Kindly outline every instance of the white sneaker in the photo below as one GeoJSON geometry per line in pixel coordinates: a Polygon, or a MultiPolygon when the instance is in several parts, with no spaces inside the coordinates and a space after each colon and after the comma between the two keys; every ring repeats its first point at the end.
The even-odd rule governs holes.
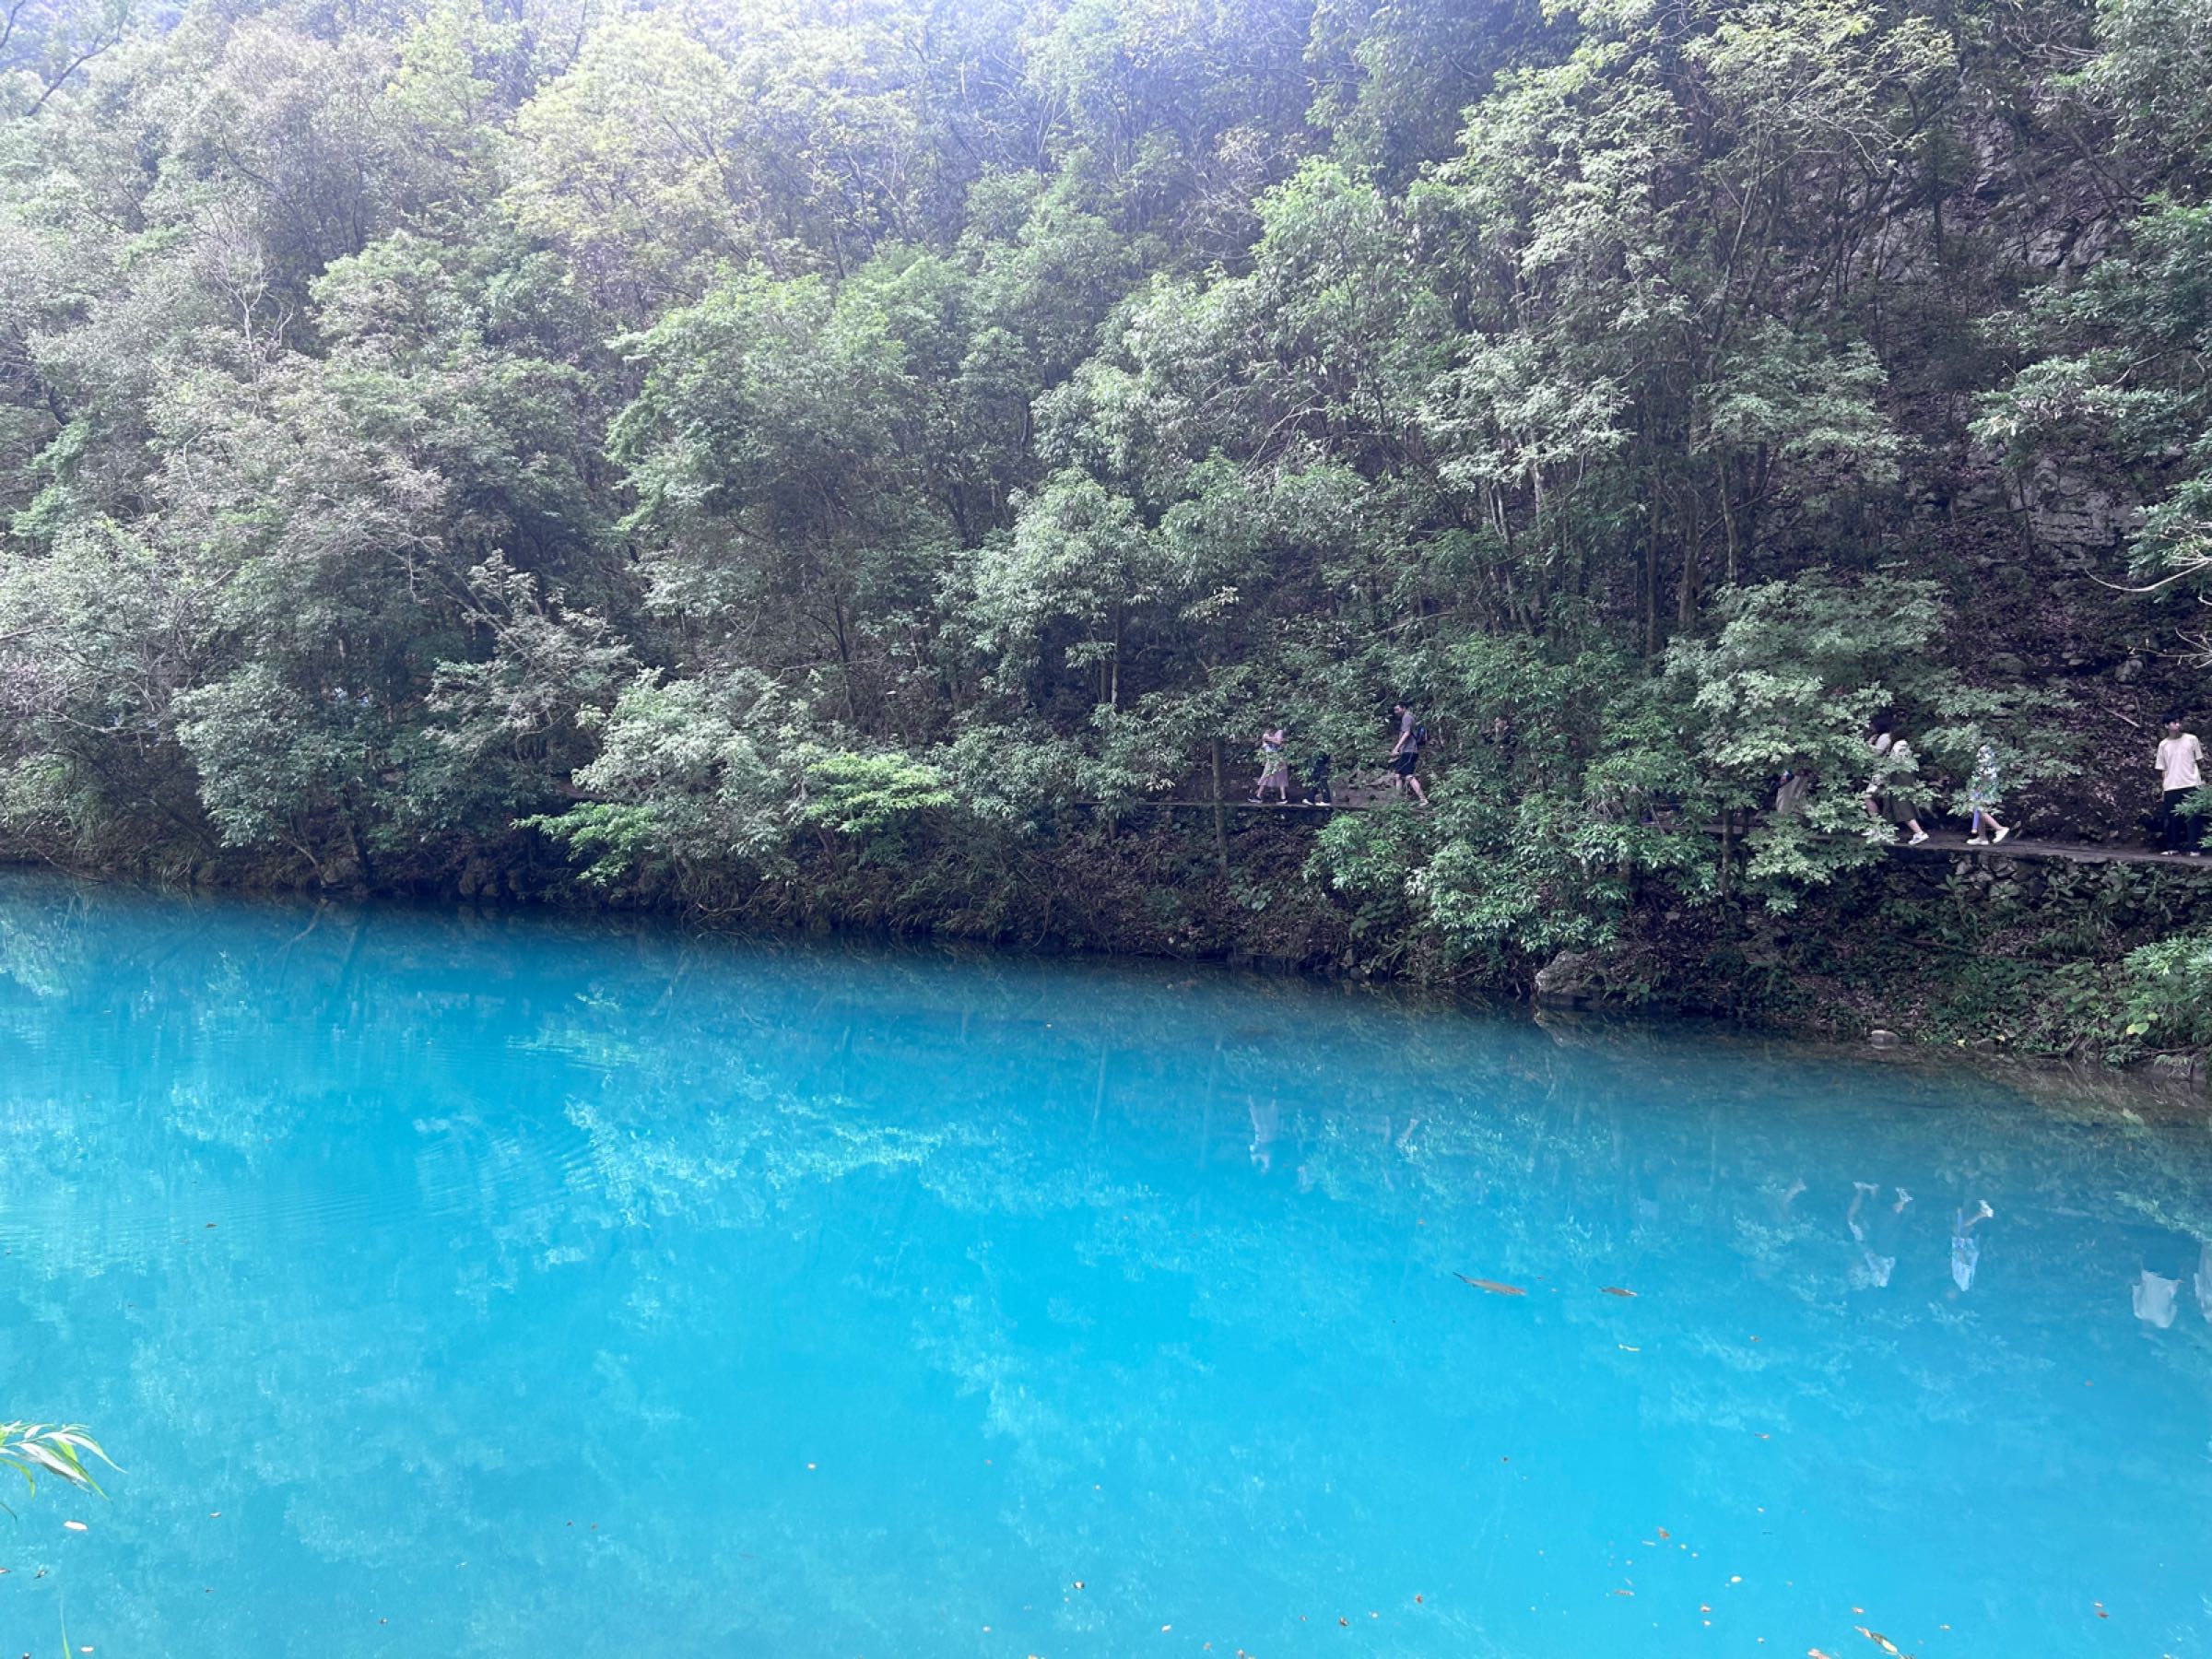
{"type": "Polygon", "coordinates": [[[1969,847],[1985,847],[1992,844],[1987,837],[1977,836],[1969,838],[1965,843],[1969,847]]]}
{"type": "Polygon", "coordinates": [[[2003,827],[1996,830],[1994,839],[1994,842],[2000,843],[2006,839],[2012,831],[2010,827],[2003,827]]]}
{"type": "Polygon", "coordinates": [[[1910,846],[1916,846],[1929,840],[1929,834],[1924,830],[1913,833],[1909,839],[1906,844],[1910,846]]]}

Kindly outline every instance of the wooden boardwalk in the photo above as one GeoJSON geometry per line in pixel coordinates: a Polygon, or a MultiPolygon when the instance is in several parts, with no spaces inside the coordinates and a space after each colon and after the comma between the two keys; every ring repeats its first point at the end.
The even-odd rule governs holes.
{"type": "Polygon", "coordinates": [[[2096,844],[2040,840],[2016,832],[1999,846],[1970,847],[1962,832],[1935,831],[1926,841],[1917,846],[1898,845],[1895,851],[1918,855],[1936,854],[2053,859],[2079,864],[2133,864],[2160,865],[2200,874],[2212,873],[2212,855],[2165,854],[2156,850],[2115,844],[2096,844]]]}
{"type": "MultiPolygon", "coordinates": [[[[2015,833],[1999,846],[1970,847],[1962,831],[1936,831],[1918,847],[1898,842],[1891,850],[1903,854],[2055,860],[2084,865],[2116,864],[2160,865],[2200,875],[2212,875],[2212,852],[2195,857],[2134,846],[2052,841],[2015,833]]],[[[1257,803],[1249,800],[1151,799],[1121,803],[1077,801],[1067,804],[1077,807],[1127,815],[1148,810],[1213,810],[1316,819],[1333,813],[1358,812],[1390,804],[1393,798],[1387,792],[1360,791],[1361,800],[1343,799],[1333,806],[1257,803]]],[[[1709,826],[1706,832],[1718,837],[1720,826],[1709,826]]]]}

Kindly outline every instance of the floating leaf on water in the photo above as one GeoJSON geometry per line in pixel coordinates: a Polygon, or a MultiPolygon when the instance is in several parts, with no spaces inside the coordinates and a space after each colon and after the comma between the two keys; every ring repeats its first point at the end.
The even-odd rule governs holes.
{"type": "Polygon", "coordinates": [[[1667,1540],[1672,1537],[1667,1528],[1660,1527],[1656,1529],[1657,1537],[1662,1540],[1667,1540]]]}
{"type": "Polygon", "coordinates": [[[1600,1288],[1602,1293],[1618,1297],[1633,1299],[1639,1294],[1633,1290],[1622,1287],[1606,1286],[1600,1288]]]}
{"type": "Polygon", "coordinates": [[[1454,1274],[1465,1284],[1496,1295],[1517,1297],[1524,1296],[1527,1292],[1522,1288],[1485,1278],[1472,1277],[1464,1274],[1454,1274]]]}
{"type": "Polygon", "coordinates": [[[1863,1626],[1857,1626],[1853,1629],[1861,1635],[1879,1647],[1885,1653],[1892,1655],[1894,1659],[1904,1659],[1900,1650],[1886,1636],[1863,1626]]]}
{"type": "Polygon", "coordinates": [[[1618,1347],[1622,1351],[1633,1353],[1641,1352],[1641,1348],[1635,1346],[1624,1344],[1617,1344],[1618,1347]]]}
{"type": "Polygon", "coordinates": [[[69,1530],[79,1532],[88,1531],[87,1524],[76,1520],[68,1520],[64,1523],[65,1527],[69,1530]]]}

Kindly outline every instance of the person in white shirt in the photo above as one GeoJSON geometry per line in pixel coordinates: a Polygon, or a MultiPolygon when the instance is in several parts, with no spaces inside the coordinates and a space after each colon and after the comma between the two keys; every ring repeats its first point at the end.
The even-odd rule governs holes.
{"type": "Polygon", "coordinates": [[[2166,735],[2157,747],[2154,764],[2162,776],[2161,822],[2162,851],[2168,855],[2185,850],[2190,856],[2199,856],[2200,828],[2194,816],[2185,811],[2202,782],[2203,747],[2197,735],[2183,729],[2183,717],[2178,710],[2168,716],[2164,724],[2166,735]]]}

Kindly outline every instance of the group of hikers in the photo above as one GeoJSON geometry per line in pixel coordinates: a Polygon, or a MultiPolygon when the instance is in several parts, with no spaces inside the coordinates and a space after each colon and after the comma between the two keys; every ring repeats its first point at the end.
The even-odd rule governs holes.
{"type": "MultiPolygon", "coordinates": [[[[1394,703],[1395,741],[1388,758],[1387,773],[1393,789],[1410,794],[1418,804],[1425,806],[1429,801],[1418,773],[1420,752],[1427,740],[1427,729],[1408,703],[1394,703]]],[[[1278,806],[1291,804],[1290,772],[1285,747],[1288,738],[1287,729],[1279,724],[1262,734],[1260,750],[1262,770],[1250,801],[1256,805],[1268,805],[1268,791],[1275,791],[1278,806]]],[[[1331,781],[1333,757],[1325,752],[1316,753],[1308,769],[1309,783],[1301,801],[1306,806],[1334,806],[1331,781]]]]}
{"type": "MultiPolygon", "coordinates": [[[[2161,792],[2158,825],[2160,851],[2166,855],[2201,856],[2202,829],[2194,799],[2203,783],[2204,747],[2198,736],[2186,729],[2185,714],[2174,710],[2163,721],[2164,733],[2149,762],[2160,775],[2161,792]]],[[[1883,788],[1883,776],[1912,770],[1912,750],[1896,715],[1885,712],[1874,719],[1866,737],[1877,761],[1877,776],[1867,783],[1862,802],[1871,821],[1896,825],[1906,845],[1919,845],[1931,838],[1921,821],[1921,807],[1909,794],[1883,788]]],[[[2015,830],[1995,816],[2002,781],[1994,748],[1982,745],[1966,791],[1971,821],[1967,845],[1988,846],[2003,842],[2015,830]]],[[[1772,803],[1777,815],[1801,814],[1814,781],[1810,771],[1784,771],[1772,803]]]]}
{"type": "MultiPolygon", "coordinates": [[[[2150,763],[2159,774],[2161,792],[2158,825],[2160,849],[2165,855],[2202,856],[2202,825],[2194,797],[2203,785],[2204,747],[2179,710],[2169,712],[2150,763]]],[[[1912,751],[1897,714],[1885,712],[1873,719],[1866,736],[1877,765],[1862,795],[1865,810],[1872,822],[1894,824],[1906,845],[1916,846],[1931,839],[1921,818],[1922,807],[1910,794],[1883,785],[1886,778],[1913,770],[1912,751]]],[[[1996,816],[2003,781],[1994,747],[1982,745],[1966,791],[1971,820],[1967,846],[2002,844],[2016,829],[1996,816]]],[[[1428,729],[1409,704],[1401,700],[1393,706],[1395,739],[1386,763],[1390,786],[1425,806],[1429,799],[1418,773],[1428,729]]],[[[1251,798],[1253,805],[1293,804],[1287,727],[1279,724],[1261,735],[1261,771],[1251,798]]],[[[1772,801],[1777,816],[1802,815],[1817,777],[1806,769],[1783,770],[1772,801]]],[[[1332,757],[1324,751],[1312,757],[1301,802],[1307,806],[1333,806],[1332,757]]]]}

